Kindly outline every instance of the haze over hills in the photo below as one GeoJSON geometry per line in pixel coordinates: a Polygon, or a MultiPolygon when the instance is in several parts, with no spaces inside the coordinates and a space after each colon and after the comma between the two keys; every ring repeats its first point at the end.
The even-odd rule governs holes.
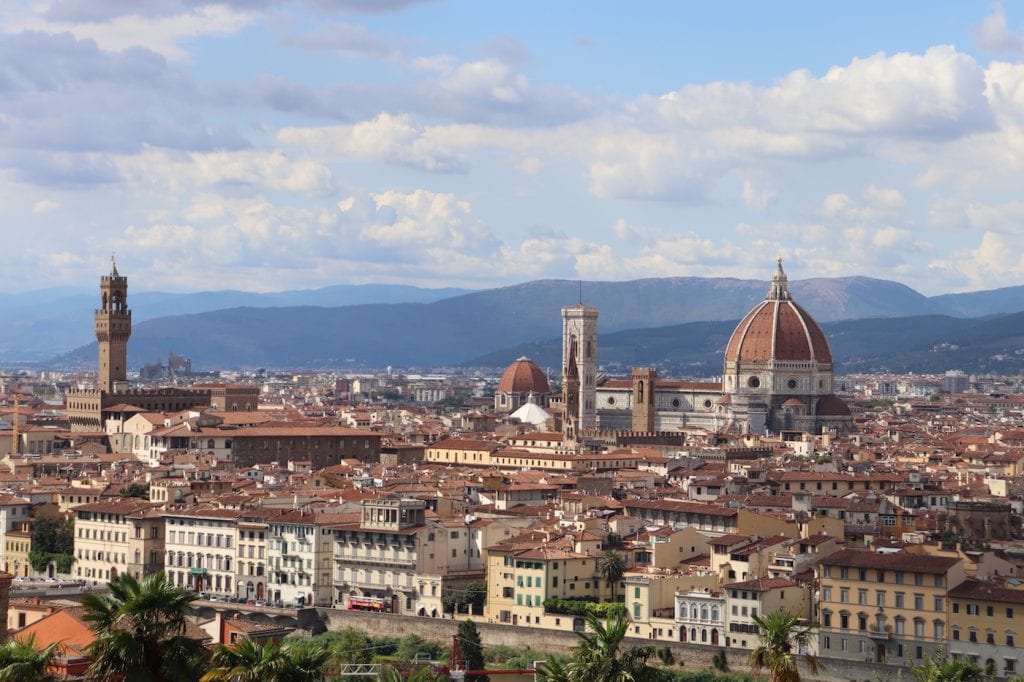
{"type": "MultiPolygon", "coordinates": [[[[156,318],[136,324],[129,347],[129,366],[138,367],[172,351],[192,358],[195,368],[254,367],[427,367],[457,364],[521,344],[552,339],[560,334],[560,307],[577,302],[580,292],[579,283],[565,280],[543,280],[420,303],[384,303],[336,307],[241,307],[156,318]]],[[[584,282],[583,299],[601,310],[602,348],[609,348],[607,336],[619,331],[643,329],[696,322],[736,320],[762,299],[769,285],[763,281],[720,278],[664,278],[619,282],[584,282]]],[[[1024,310],[1023,298],[1004,293],[980,292],[928,298],[904,285],[890,281],[859,277],[819,278],[790,282],[794,298],[821,323],[839,320],[946,314],[952,326],[965,311],[983,314],[1024,310]]],[[[691,328],[701,331],[700,339],[687,337],[685,344],[711,352],[720,351],[734,323],[727,321],[722,332],[716,324],[691,328]]],[[[59,358],[56,364],[88,367],[96,362],[94,342],[59,358]]],[[[896,331],[890,351],[902,350],[910,337],[896,331]]],[[[673,345],[682,343],[669,332],[656,332],[673,345]]],[[[634,358],[626,364],[641,364],[642,351],[630,350],[634,358]]],[[[133,309],[139,297],[128,296],[133,309]]],[[[86,333],[91,335],[91,319],[86,325],[86,333]]],[[[602,352],[602,362],[612,360],[602,352]]]]}
{"type": "MultiPolygon", "coordinates": [[[[1024,372],[1024,312],[979,319],[957,318],[939,315],[835,321],[821,324],[829,339],[838,373],[862,372],[939,373],[952,369],[983,373],[1017,374],[1024,372]]],[[[699,322],[655,328],[629,330],[601,335],[598,350],[601,366],[612,373],[627,374],[632,366],[655,366],[673,376],[714,376],[721,373],[723,350],[738,321],[729,321],[699,322]]],[[[503,367],[522,355],[529,357],[544,368],[558,368],[561,363],[561,342],[557,337],[545,341],[522,344],[467,360],[466,366],[503,367]]]]}
{"type": "MultiPolygon", "coordinates": [[[[316,289],[261,293],[227,290],[186,293],[152,292],[130,292],[129,299],[135,325],[157,317],[196,313],[244,306],[263,307],[308,306],[339,306],[377,303],[430,302],[471,292],[465,289],[453,288],[434,289],[392,284],[368,284],[364,285],[337,285],[316,289]]],[[[96,291],[71,288],[53,288],[20,293],[9,293],[0,299],[0,312],[12,333],[0,339],[0,360],[44,360],[87,343],[92,339],[93,311],[98,302],[96,291]]]]}

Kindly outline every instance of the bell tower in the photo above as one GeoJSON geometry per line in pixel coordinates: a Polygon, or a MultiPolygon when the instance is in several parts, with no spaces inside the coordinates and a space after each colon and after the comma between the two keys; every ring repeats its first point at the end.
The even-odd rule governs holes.
{"type": "Polygon", "coordinates": [[[101,307],[94,312],[94,329],[98,344],[98,379],[99,389],[106,393],[116,392],[120,384],[127,381],[126,367],[127,363],[127,343],[131,333],[131,312],[127,305],[127,278],[120,275],[112,256],[110,274],[100,278],[101,307]]]}
{"type": "Polygon", "coordinates": [[[640,433],[652,433],[655,429],[656,405],[656,395],[657,371],[653,368],[633,368],[632,373],[632,431],[640,433]]]}
{"type": "Polygon", "coordinates": [[[564,406],[563,425],[563,435],[566,441],[576,444],[582,436],[596,429],[597,330],[598,310],[582,304],[562,308],[563,328],[563,365],[562,369],[564,406]]]}

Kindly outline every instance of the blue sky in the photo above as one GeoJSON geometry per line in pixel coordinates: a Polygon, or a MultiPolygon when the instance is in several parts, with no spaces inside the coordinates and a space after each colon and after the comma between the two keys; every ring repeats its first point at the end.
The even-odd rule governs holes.
{"type": "Polygon", "coordinates": [[[138,288],[182,291],[228,287],[261,291],[371,282],[487,287],[545,277],[624,280],[649,276],[767,277],[780,253],[792,278],[861,275],[898,280],[929,294],[1024,284],[1024,3],[916,2],[809,3],[423,2],[404,0],[23,0],[0,10],[0,202],[13,289],[93,284],[112,253],[138,288]]]}

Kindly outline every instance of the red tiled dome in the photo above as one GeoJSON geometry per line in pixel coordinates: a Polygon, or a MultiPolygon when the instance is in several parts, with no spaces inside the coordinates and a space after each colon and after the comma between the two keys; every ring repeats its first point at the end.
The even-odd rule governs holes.
{"type": "Polygon", "coordinates": [[[726,362],[752,361],[767,361],[771,360],[828,363],[833,362],[828,342],[821,328],[805,310],[790,299],[787,282],[780,263],[779,270],[773,279],[773,286],[768,298],[760,303],[743,318],[733,333],[727,346],[724,358],[726,362]]]}
{"type": "Polygon", "coordinates": [[[843,400],[834,395],[829,395],[820,399],[817,404],[816,414],[820,416],[848,416],[851,414],[849,408],[843,400]]]}
{"type": "Polygon", "coordinates": [[[537,394],[546,394],[551,392],[547,378],[541,369],[532,361],[525,357],[521,357],[511,364],[505,371],[500,379],[497,391],[501,393],[528,393],[532,391],[537,394]]]}

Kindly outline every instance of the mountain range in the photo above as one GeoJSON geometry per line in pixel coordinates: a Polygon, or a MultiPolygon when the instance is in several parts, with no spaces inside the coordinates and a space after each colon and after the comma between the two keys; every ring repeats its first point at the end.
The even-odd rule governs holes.
{"type": "MultiPolygon", "coordinates": [[[[582,300],[600,310],[601,362],[656,365],[660,356],[682,367],[712,368],[736,320],[762,299],[769,286],[765,281],[722,278],[660,278],[620,282],[575,282],[564,280],[545,280],[445,297],[437,289],[415,295],[439,297],[431,301],[369,302],[358,305],[267,305],[288,300],[286,296],[256,305],[161,316],[136,322],[129,346],[129,367],[138,367],[173,352],[192,358],[195,368],[289,367],[305,368],[435,367],[468,363],[501,367],[525,348],[535,348],[538,354],[560,335],[560,308],[582,300]],[[616,340],[615,332],[634,333],[616,340]]],[[[949,343],[954,334],[980,329],[979,322],[965,319],[1024,311],[1024,287],[929,297],[897,282],[860,277],[802,279],[790,283],[794,298],[822,324],[854,319],[850,327],[827,325],[841,367],[884,366],[899,354],[903,363],[923,362],[922,349],[949,343]]],[[[92,367],[97,353],[93,342],[55,359],[48,365],[92,367]]],[[[208,302],[201,293],[168,300],[166,311],[179,311],[208,302]]],[[[1009,317],[998,323],[992,318],[992,331],[1015,339],[1017,319],[1009,317]]],[[[129,303],[137,310],[141,295],[129,295],[129,303]]],[[[80,334],[91,335],[91,318],[80,334]]],[[[994,349],[999,339],[985,341],[994,349]]]]}
{"type": "MultiPolygon", "coordinates": [[[[338,285],[315,289],[261,293],[232,290],[205,291],[192,293],[146,292],[130,292],[129,301],[135,325],[150,319],[172,315],[191,314],[245,306],[256,307],[322,306],[333,307],[360,304],[411,302],[431,302],[467,293],[471,290],[452,288],[431,289],[404,285],[370,284],[366,285],[338,285]]],[[[0,313],[11,333],[0,337],[0,361],[36,361],[45,360],[90,342],[93,337],[93,312],[98,303],[98,293],[69,288],[53,288],[19,293],[8,293],[0,299],[0,313]]]]}
{"type": "MultiPolygon", "coordinates": [[[[1024,374],[1024,312],[983,318],[959,318],[937,315],[825,322],[822,327],[829,340],[837,371],[841,373],[893,372],[940,373],[950,369],[961,369],[973,373],[1024,374]]],[[[598,353],[602,368],[612,374],[627,374],[633,366],[654,366],[669,376],[713,376],[721,373],[724,348],[738,321],[699,322],[645,329],[628,330],[602,335],[599,340],[598,353]]],[[[561,341],[557,337],[545,341],[522,344],[470,359],[465,365],[476,367],[503,367],[522,355],[528,357],[550,371],[561,365],[561,341]]]]}

